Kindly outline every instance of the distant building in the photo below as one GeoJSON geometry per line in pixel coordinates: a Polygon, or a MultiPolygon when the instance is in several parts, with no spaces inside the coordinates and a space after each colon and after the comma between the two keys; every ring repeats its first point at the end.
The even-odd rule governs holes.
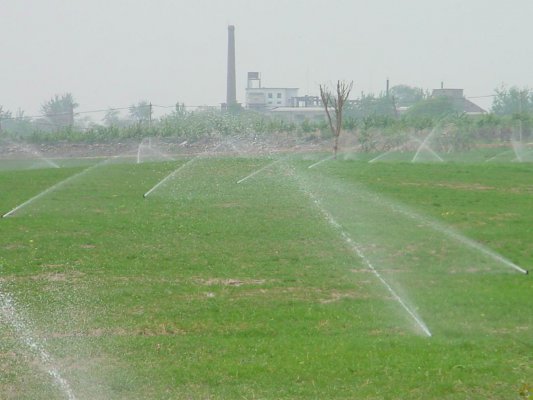
{"type": "Polygon", "coordinates": [[[457,108],[463,112],[468,115],[481,115],[486,114],[486,111],[480,107],[464,97],[463,89],[457,89],[442,88],[438,89],[433,89],[431,97],[435,98],[440,97],[444,97],[452,101],[452,102],[457,108]]]}
{"type": "Polygon", "coordinates": [[[326,117],[320,98],[317,96],[298,96],[299,88],[267,87],[262,87],[261,80],[259,72],[248,72],[248,77],[246,91],[246,108],[252,110],[259,111],[271,116],[291,122],[301,122],[306,120],[313,121],[323,121],[326,117]]]}
{"type": "Polygon", "coordinates": [[[248,72],[248,77],[246,91],[246,108],[261,111],[267,111],[279,107],[287,107],[292,106],[294,97],[295,99],[298,95],[298,88],[263,87],[261,85],[261,80],[259,72],[248,72]]]}
{"type": "Polygon", "coordinates": [[[320,107],[279,107],[266,112],[266,114],[270,115],[279,119],[282,119],[289,122],[293,122],[314,121],[318,122],[326,120],[326,116],[324,108],[320,107]]]}

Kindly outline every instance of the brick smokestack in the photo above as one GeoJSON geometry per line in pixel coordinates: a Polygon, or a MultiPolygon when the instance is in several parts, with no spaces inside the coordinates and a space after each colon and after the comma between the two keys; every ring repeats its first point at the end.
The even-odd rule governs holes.
{"type": "Polygon", "coordinates": [[[237,104],[236,93],[236,80],[235,57],[235,33],[234,35],[235,27],[231,24],[228,28],[228,53],[227,76],[227,95],[226,100],[227,108],[237,104]]]}

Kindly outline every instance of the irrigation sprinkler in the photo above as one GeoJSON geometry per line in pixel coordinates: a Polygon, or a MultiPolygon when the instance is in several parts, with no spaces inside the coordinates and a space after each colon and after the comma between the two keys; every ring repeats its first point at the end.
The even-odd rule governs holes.
{"type": "Polygon", "coordinates": [[[426,336],[431,337],[432,333],[424,322],[408,305],[402,298],[382,276],[363,252],[360,247],[325,208],[315,194],[304,185],[299,176],[295,177],[301,189],[309,198],[317,208],[328,223],[336,230],[337,230],[345,242],[352,250],[363,262],[366,266],[382,284],[396,301],[397,301],[407,314],[413,319],[416,324],[423,332],[426,336]]]}
{"type": "Polygon", "coordinates": [[[436,131],[435,127],[426,137],[423,141],[413,137],[413,139],[419,143],[420,143],[420,145],[416,153],[411,161],[412,162],[416,162],[420,153],[424,147],[427,150],[437,158],[440,162],[444,162],[444,160],[432,149],[431,149],[427,143],[429,139],[433,136],[436,131]]]}
{"type": "Polygon", "coordinates": [[[490,158],[485,161],[485,162],[489,162],[492,161],[497,158],[501,156],[502,155],[512,152],[514,150],[506,150],[502,152],[501,152],[490,158]]]}
{"type": "Polygon", "coordinates": [[[394,151],[395,151],[401,147],[399,146],[397,146],[380,155],[379,155],[368,161],[368,163],[373,163],[383,158],[394,151]]]}
{"type": "Polygon", "coordinates": [[[91,170],[107,162],[110,159],[106,159],[105,161],[98,163],[87,168],[78,173],[71,176],[67,178],[44,190],[28,200],[21,204],[17,206],[8,212],[2,215],[2,218],[5,218],[14,215],[17,211],[30,204],[36,200],[40,198],[62,186],[72,180],[81,176],[85,174],[91,170]]]}
{"type": "Polygon", "coordinates": [[[52,378],[55,385],[60,388],[63,393],[68,400],[77,400],[71,387],[65,378],[63,378],[59,370],[54,364],[52,357],[45,348],[43,344],[30,330],[29,325],[20,315],[17,311],[15,306],[15,302],[9,293],[3,291],[0,285],[0,319],[10,325],[14,332],[17,339],[29,349],[38,359],[42,367],[48,374],[52,378]]]}
{"type": "Polygon", "coordinates": [[[263,171],[282,161],[284,158],[276,160],[275,160],[263,167],[253,172],[247,176],[237,181],[237,184],[239,184],[258,174],[263,171]]]}
{"type": "MultiPolygon", "coordinates": [[[[208,150],[205,150],[205,151],[197,155],[183,164],[165,177],[149,190],[145,193],[143,194],[143,198],[147,198],[150,194],[167,181],[177,174],[183,169],[194,162],[198,159],[206,154],[208,154],[208,150]]],[[[211,151],[215,152],[222,144],[223,143],[220,143],[211,151]]]]}
{"type": "Polygon", "coordinates": [[[145,193],[143,194],[143,198],[147,198],[148,194],[149,195],[168,180],[170,179],[183,169],[188,165],[192,163],[198,159],[199,155],[197,155],[197,156],[189,160],[176,169],[165,177],[149,190],[145,193]]]}
{"type": "Polygon", "coordinates": [[[334,158],[336,156],[334,155],[330,155],[309,166],[308,165],[308,169],[311,169],[329,160],[334,158]]]}

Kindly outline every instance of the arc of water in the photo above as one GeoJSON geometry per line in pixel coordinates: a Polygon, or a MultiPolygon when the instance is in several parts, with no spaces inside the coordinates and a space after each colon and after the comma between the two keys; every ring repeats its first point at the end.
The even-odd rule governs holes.
{"type": "Polygon", "coordinates": [[[8,212],[2,215],[2,219],[3,218],[11,216],[21,209],[38,199],[53,191],[54,191],[67,183],[73,180],[106,163],[110,160],[108,159],[104,160],[104,161],[91,166],[59,182],[48,188],[21,204],[17,206],[8,212]]]}
{"type": "Polygon", "coordinates": [[[151,151],[159,155],[164,158],[174,161],[175,161],[175,158],[166,153],[163,152],[154,148],[151,148],[151,151]]]}
{"type": "Polygon", "coordinates": [[[435,231],[439,232],[457,241],[462,244],[472,248],[499,262],[524,274],[528,274],[527,270],[519,266],[491,249],[476,241],[463,235],[452,228],[444,225],[439,222],[423,216],[403,206],[398,205],[386,199],[382,195],[378,196],[375,194],[368,191],[359,190],[359,193],[370,199],[377,204],[380,204],[392,210],[429,227],[435,231]]]}
{"type": "Polygon", "coordinates": [[[237,181],[237,184],[239,184],[266,170],[266,169],[270,168],[274,165],[282,161],[284,158],[276,160],[275,160],[261,168],[251,173],[245,177],[237,181]]]}
{"type": "MultiPolygon", "coordinates": [[[[209,154],[209,150],[204,151],[204,152],[197,155],[180,166],[170,173],[144,194],[143,197],[146,198],[153,192],[167,181],[173,177],[177,174],[182,170],[196,161],[203,156],[209,154]]],[[[211,152],[215,152],[223,143],[219,143],[211,152]]]]}
{"type": "Polygon", "coordinates": [[[437,126],[430,131],[430,133],[423,139],[425,140],[421,141],[420,140],[416,138],[414,139],[421,143],[411,162],[416,162],[420,153],[423,148],[425,148],[429,151],[441,161],[441,162],[444,161],[440,156],[429,147],[427,143],[432,136],[434,135],[437,130],[437,126]]]}
{"type": "Polygon", "coordinates": [[[432,149],[428,146],[426,142],[429,136],[429,134],[424,141],[421,141],[420,139],[413,137],[413,141],[414,140],[421,144],[420,145],[419,150],[418,148],[417,152],[413,158],[412,162],[414,162],[422,148],[424,148],[434,155],[439,161],[444,162],[444,160],[432,149]]]}
{"type": "Polygon", "coordinates": [[[138,146],[137,153],[137,164],[141,163],[140,162],[140,159],[141,149],[143,145],[144,140],[145,141],[144,137],[139,144],[138,146]]]}
{"type": "Polygon", "coordinates": [[[196,161],[200,156],[198,155],[191,159],[190,159],[172,172],[160,181],[143,195],[144,199],[148,196],[159,187],[178,173],[189,165],[196,161]]]}
{"type": "MultiPolygon", "coordinates": [[[[161,151],[154,147],[152,147],[152,143],[151,138],[148,138],[148,148],[151,153],[154,153],[162,157],[170,160],[175,161],[175,158],[161,151]]],[[[137,164],[141,164],[141,156],[142,150],[145,146],[144,141],[145,143],[146,139],[145,137],[139,144],[137,151],[137,164]]]]}
{"type": "Polygon", "coordinates": [[[334,158],[336,156],[333,154],[331,155],[330,155],[309,166],[308,165],[308,169],[311,169],[329,160],[334,158]]]}
{"type": "Polygon", "coordinates": [[[501,152],[490,158],[485,161],[488,162],[492,161],[497,158],[514,150],[506,150],[502,152],[501,152]]]}
{"type": "MultiPolygon", "coordinates": [[[[309,166],[308,165],[308,169],[311,169],[325,162],[334,158],[335,158],[335,154],[331,154],[333,155],[328,156],[309,166]]],[[[362,145],[357,145],[349,148],[344,151],[336,153],[339,156],[343,154],[345,154],[344,155],[352,153],[360,149],[362,145]]]]}
{"type": "MultiPolygon", "coordinates": [[[[313,192],[300,185],[302,189],[308,196],[331,226],[335,228],[339,232],[341,236],[354,252],[364,263],[367,267],[383,285],[392,296],[415,322],[427,337],[431,337],[432,334],[428,327],[396,292],[392,287],[382,276],[362,251],[359,245],[346,233],[342,227],[322,205],[320,201],[313,192]]],[[[297,182],[301,182],[298,178],[297,182]]]]}
{"type": "Polygon", "coordinates": [[[520,153],[522,152],[519,150],[519,146],[518,142],[514,141],[511,141],[513,151],[514,151],[516,157],[513,161],[523,162],[522,156],[520,153]]]}
{"type": "Polygon", "coordinates": [[[45,157],[38,151],[27,146],[14,142],[9,141],[9,143],[11,143],[20,149],[27,153],[33,154],[46,163],[54,168],[60,168],[60,166],[56,163],[50,159],[45,157]]]}
{"type": "Polygon", "coordinates": [[[40,158],[46,163],[54,168],[60,168],[60,166],[56,163],[50,159],[36,153],[33,154],[37,155],[40,158]]]}
{"type": "Polygon", "coordinates": [[[368,161],[369,163],[373,163],[383,158],[394,151],[395,151],[402,147],[402,145],[399,145],[376,157],[368,161]]]}
{"type": "Polygon", "coordinates": [[[54,382],[62,391],[69,400],[75,400],[76,398],[68,382],[62,376],[57,367],[55,367],[52,357],[45,349],[41,342],[36,339],[31,333],[27,325],[17,312],[12,297],[7,293],[3,292],[0,285],[0,315],[1,319],[8,323],[12,328],[16,334],[18,339],[34,353],[38,356],[40,362],[43,368],[52,378],[54,382]]]}

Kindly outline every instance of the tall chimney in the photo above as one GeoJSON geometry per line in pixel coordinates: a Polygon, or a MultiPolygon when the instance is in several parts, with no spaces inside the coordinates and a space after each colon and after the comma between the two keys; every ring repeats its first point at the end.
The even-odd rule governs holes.
{"type": "Polygon", "coordinates": [[[227,76],[227,92],[226,103],[227,107],[233,106],[237,103],[236,94],[236,82],[235,59],[235,34],[234,36],[235,27],[232,25],[228,25],[228,53],[227,76]]]}

